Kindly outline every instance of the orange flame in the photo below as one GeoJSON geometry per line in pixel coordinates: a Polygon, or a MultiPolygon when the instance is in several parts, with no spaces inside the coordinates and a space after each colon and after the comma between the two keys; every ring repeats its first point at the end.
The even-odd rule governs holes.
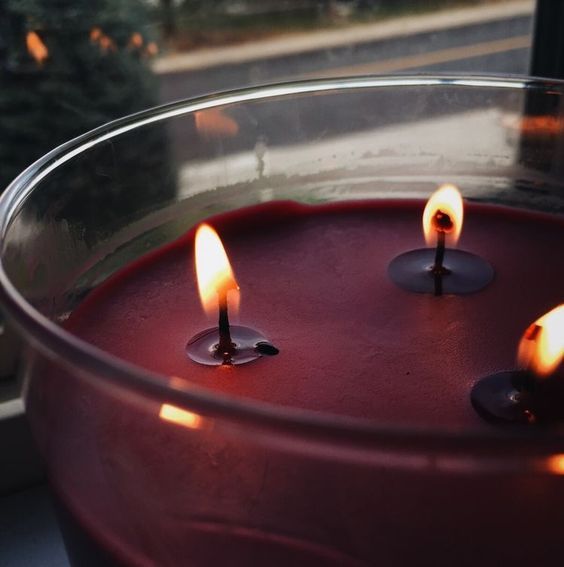
{"type": "Polygon", "coordinates": [[[29,31],[26,36],[26,44],[28,52],[38,65],[42,65],[44,61],[49,57],[49,53],[47,48],[37,33],[33,31],[29,31]]]}
{"type": "Polygon", "coordinates": [[[546,470],[551,473],[557,475],[564,475],[564,454],[554,454],[547,458],[545,464],[546,470]]]}
{"type": "Polygon", "coordinates": [[[538,376],[546,377],[552,374],[559,366],[564,356],[564,304],[561,304],[541,317],[528,328],[521,339],[518,349],[518,363],[538,376]]]}
{"type": "Polygon", "coordinates": [[[202,134],[210,136],[218,136],[233,137],[239,132],[239,126],[235,120],[226,114],[219,108],[218,107],[195,112],[195,122],[197,130],[202,134]]]}
{"type": "Polygon", "coordinates": [[[445,232],[447,245],[455,246],[458,241],[462,230],[463,218],[463,202],[462,197],[457,187],[451,184],[443,184],[429,199],[423,212],[423,230],[427,245],[432,246],[436,245],[438,232],[445,232]]]}
{"type": "Polygon", "coordinates": [[[195,256],[196,270],[200,299],[203,307],[207,314],[212,316],[217,314],[219,296],[230,294],[230,305],[231,313],[236,313],[239,306],[239,289],[225,250],[221,241],[215,230],[208,225],[204,224],[198,228],[195,239],[195,256]]]}
{"type": "Polygon", "coordinates": [[[198,414],[185,410],[179,408],[173,405],[163,403],[160,409],[159,416],[162,420],[174,423],[190,429],[202,429],[204,419],[198,414]]]}

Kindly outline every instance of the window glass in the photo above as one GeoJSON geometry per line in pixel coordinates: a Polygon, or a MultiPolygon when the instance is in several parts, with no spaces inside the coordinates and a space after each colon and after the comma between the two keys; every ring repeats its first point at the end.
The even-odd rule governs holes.
{"type": "MultiPolygon", "coordinates": [[[[0,191],[27,166],[57,145],[111,120],[160,104],[217,91],[273,82],[337,76],[429,72],[519,74],[528,73],[534,0],[0,0],[0,191]]],[[[143,147],[130,155],[125,151],[118,156],[110,146],[96,172],[100,178],[95,187],[83,187],[80,167],[66,179],[74,212],[84,215],[84,191],[103,190],[112,179],[110,173],[118,160],[130,173],[115,181],[125,195],[128,184],[136,199],[150,198],[152,193],[138,191],[143,184],[166,198],[177,193],[185,164],[198,158],[198,148],[187,147],[182,130],[169,131],[156,127],[142,140],[134,140],[143,147]],[[138,164],[138,153],[148,156],[144,164],[138,164]]],[[[0,405],[17,395],[20,389],[13,376],[18,351],[13,334],[0,332],[0,405]]],[[[249,135],[241,144],[253,147],[260,176],[263,172],[266,143],[277,143],[275,131],[268,139],[249,135]]],[[[231,118],[209,112],[194,128],[229,131],[237,127],[231,118]]],[[[97,222],[96,215],[107,215],[128,203],[115,201],[87,212],[97,222]]],[[[43,207],[52,213],[57,207],[45,190],[43,207]]],[[[18,472],[16,478],[28,478],[18,472]]]]}
{"type": "Polygon", "coordinates": [[[15,0],[3,0],[0,6],[0,187],[4,187],[19,171],[53,147],[108,120],[165,102],[232,88],[286,80],[364,74],[439,72],[527,73],[533,2],[492,0],[282,0],[15,0]]]}

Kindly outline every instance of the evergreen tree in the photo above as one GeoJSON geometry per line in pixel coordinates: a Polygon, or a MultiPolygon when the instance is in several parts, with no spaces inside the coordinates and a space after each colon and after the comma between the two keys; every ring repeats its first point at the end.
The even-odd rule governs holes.
{"type": "MultiPolygon", "coordinates": [[[[148,32],[148,15],[142,0],[1,0],[0,14],[0,188],[4,188],[22,169],[55,146],[110,120],[156,105],[158,100],[157,82],[147,63],[156,51],[156,45],[148,32]]],[[[88,156],[73,169],[61,172],[61,178],[68,186],[69,195],[59,214],[65,217],[89,216],[92,223],[99,222],[99,215],[119,211],[155,198],[165,200],[175,195],[173,177],[170,173],[164,128],[152,127],[142,138],[132,141],[129,150],[120,143],[120,154],[98,150],[97,159],[88,156]],[[100,167],[105,171],[92,182],[100,167]],[[103,188],[104,198],[97,198],[103,188]],[[94,168],[91,172],[80,167],[94,168]]],[[[41,190],[42,207],[49,207],[49,187],[41,190]]]]}

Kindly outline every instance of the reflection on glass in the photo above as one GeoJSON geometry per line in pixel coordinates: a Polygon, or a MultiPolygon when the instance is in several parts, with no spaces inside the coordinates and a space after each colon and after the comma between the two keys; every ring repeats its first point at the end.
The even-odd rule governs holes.
{"type": "Polygon", "coordinates": [[[154,2],[153,15],[163,33],[165,49],[153,67],[162,77],[161,100],[165,101],[232,88],[289,80],[310,78],[425,71],[527,74],[534,1],[513,2],[509,0],[314,0],[252,0],[207,2],[203,0],[161,0],[154,2]]]}
{"type": "MultiPolygon", "coordinates": [[[[414,0],[288,0],[282,3],[269,0],[216,1],[194,0],[96,0],[92,1],[4,0],[0,6],[0,78],[3,86],[0,96],[0,187],[5,187],[23,168],[54,146],[112,119],[158,104],[222,90],[275,81],[320,77],[421,71],[526,73],[533,3],[483,0],[435,0],[425,3],[414,0]]],[[[238,129],[231,118],[208,111],[195,124],[205,141],[238,129]]],[[[184,152],[182,136],[174,135],[175,158],[184,152]]],[[[156,139],[153,147],[149,140],[148,156],[165,144],[156,139]]],[[[169,187],[158,189],[173,194],[169,187]]]]}

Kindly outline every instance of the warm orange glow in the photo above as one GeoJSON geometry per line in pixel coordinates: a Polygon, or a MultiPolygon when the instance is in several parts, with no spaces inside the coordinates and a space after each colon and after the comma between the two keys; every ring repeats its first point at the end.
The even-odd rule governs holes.
{"type": "Polygon", "coordinates": [[[546,463],[546,469],[553,474],[560,475],[564,475],[564,454],[556,454],[547,458],[546,463]]]}
{"type": "Polygon", "coordinates": [[[221,109],[215,108],[195,112],[195,122],[197,130],[202,134],[210,136],[218,136],[233,137],[238,133],[239,127],[237,123],[234,119],[227,115],[221,110],[221,109]]]}
{"type": "Polygon", "coordinates": [[[531,116],[523,117],[521,121],[521,133],[533,136],[552,136],[560,134],[563,128],[562,119],[558,116],[544,115],[542,116],[531,116]]]}
{"type": "Polygon", "coordinates": [[[145,49],[146,54],[150,57],[153,57],[158,54],[159,50],[159,46],[153,41],[150,41],[145,49]]]}
{"type": "Polygon", "coordinates": [[[228,295],[230,312],[234,313],[238,310],[239,300],[239,289],[225,250],[219,237],[215,230],[208,225],[204,224],[198,228],[195,239],[195,259],[199,293],[203,308],[211,317],[218,314],[218,295],[223,294],[228,295]]]}
{"type": "Polygon", "coordinates": [[[106,35],[102,35],[99,39],[99,44],[102,51],[102,52],[106,53],[109,51],[116,51],[116,46],[114,42],[111,38],[106,35]]]}
{"type": "Polygon", "coordinates": [[[91,29],[90,34],[90,39],[92,43],[98,42],[98,41],[102,35],[102,31],[99,27],[95,27],[91,29]]]}
{"type": "Polygon", "coordinates": [[[463,202],[462,197],[458,189],[453,184],[444,184],[435,191],[428,201],[424,210],[423,217],[423,230],[427,245],[432,246],[436,245],[438,229],[445,231],[445,240],[447,245],[454,246],[457,244],[461,233],[463,221],[463,202]],[[441,217],[444,219],[446,214],[450,220],[450,225],[442,228],[438,226],[436,220],[441,217]]]}
{"type": "Polygon", "coordinates": [[[115,52],[117,48],[115,42],[108,36],[98,27],[93,27],[90,32],[90,41],[95,44],[98,44],[103,53],[107,53],[109,51],[113,51],[115,52]]]}
{"type": "Polygon", "coordinates": [[[518,363],[538,376],[545,377],[551,375],[559,366],[564,356],[564,304],[561,304],[537,320],[528,328],[520,342],[518,350],[518,363]]]}
{"type": "Polygon", "coordinates": [[[168,404],[163,404],[160,409],[159,416],[162,420],[172,422],[187,428],[194,429],[201,429],[203,425],[203,420],[202,416],[192,412],[178,408],[178,407],[168,404]]]}
{"type": "Polygon", "coordinates": [[[32,58],[41,66],[48,57],[49,53],[47,48],[37,33],[33,31],[27,32],[26,41],[27,49],[32,58]]]}
{"type": "Polygon", "coordinates": [[[554,136],[561,134],[564,128],[564,124],[560,116],[549,115],[534,115],[519,117],[506,117],[502,122],[504,126],[508,129],[515,131],[519,134],[537,138],[554,136]]]}
{"type": "Polygon", "coordinates": [[[128,44],[130,48],[136,48],[138,49],[142,47],[144,42],[142,35],[138,32],[134,32],[131,36],[128,44]]]}

